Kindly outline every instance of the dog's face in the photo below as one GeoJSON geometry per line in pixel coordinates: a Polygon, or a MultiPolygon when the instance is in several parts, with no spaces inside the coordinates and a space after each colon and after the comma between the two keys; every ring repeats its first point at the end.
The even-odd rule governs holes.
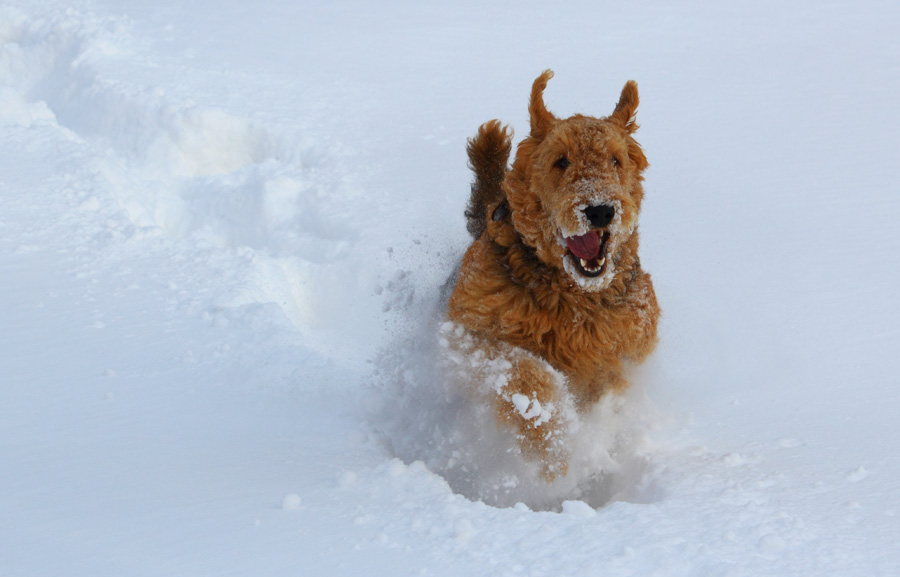
{"type": "Polygon", "coordinates": [[[649,165],[641,149],[631,135],[637,128],[634,117],[638,102],[637,86],[632,80],[626,84],[614,113],[605,119],[578,115],[565,119],[557,119],[544,108],[542,92],[553,72],[545,71],[534,83],[529,110],[531,114],[531,134],[519,145],[512,171],[506,181],[506,192],[512,211],[513,226],[526,243],[534,248],[540,261],[569,276],[585,291],[598,291],[609,287],[626,252],[636,250],[636,228],[642,197],[642,171],[649,165]]]}

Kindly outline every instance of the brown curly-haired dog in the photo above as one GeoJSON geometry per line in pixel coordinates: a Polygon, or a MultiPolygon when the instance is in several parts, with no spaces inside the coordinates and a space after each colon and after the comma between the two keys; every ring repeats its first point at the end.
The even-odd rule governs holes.
{"type": "Polygon", "coordinates": [[[621,392],[628,384],[623,374],[626,364],[642,362],[655,348],[659,310],[649,274],[642,270],[638,255],[638,217],[643,196],[642,173],[649,164],[634,137],[638,94],[636,82],[628,81],[612,114],[604,119],[580,115],[558,120],[544,105],[543,92],[553,73],[547,69],[534,82],[530,99],[530,135],[519,144],[512,169],[506,169],[511,147],[511,132],[495,120],[483,124],[467,148],[475,178],[466,214],[468,231],[476,238],[465,254],[449,303],[448,317],[475,339],[482,358],[505,358],[509,370],[491,391],[498,420],[514,427],[523,454],[542,463],[548,480],[566,472],[566,452],[559,442],[566,418],[550,409],[568,404],[580,413],[587,410],[606,392],[621,392]]]}

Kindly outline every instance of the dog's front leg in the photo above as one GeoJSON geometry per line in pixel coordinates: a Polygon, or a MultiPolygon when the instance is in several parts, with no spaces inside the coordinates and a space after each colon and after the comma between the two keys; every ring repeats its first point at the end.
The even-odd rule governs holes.
{"type": "Polygon", "coordinates": [[[446,321],[440,328],[439,343],[444,350],[444,361],[456,381],[468,395],[492,408],[499,429],[514,432],[519,451],[525,460],[540,464],[542,476],[549,482],[567,472],[566,438],[575,413],[574,402],[568,390],[566,377],[546,362],[523,349],[491,341],[468,331],[460,324],[446,321]]]}
{"type": "Polygon", "coordinates": [[[495,403],[497,419],[502,426],[512,427],[522,454],[526,459],[540,463],[542,476],[549,482],[566,474],[568,466],[565,439],[570,410],[564,397],[565,385],[564,377],[547,364],[522,351],[516,351],[510,360],[512,365],[499,384],[495,403]]]}

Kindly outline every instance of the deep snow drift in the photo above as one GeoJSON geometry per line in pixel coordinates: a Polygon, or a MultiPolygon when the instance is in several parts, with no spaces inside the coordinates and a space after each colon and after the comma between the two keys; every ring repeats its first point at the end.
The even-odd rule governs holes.
{"type": "Polygon", "coordinates": [[[898,283],[900,152],[898,8],[878,1],[851,6],[760,2],[711,6],[700,3],[551,7],[545,4],[283,3],[14,0],[0,7],[0,459],[0,575],[900,575],[900,461],[889,445],[900,431],[898,283]],[[534,76],[549,66],[557,73],[544,98],[555,113],[609,114],[626,79],[640,84],[639,138],[651,162],[641,225],[643,263],[653,278],[664,313],[660,347],[624,399],[607,399],[585,422],[573,450],[583,458],[571,477],[546,488],[505,460],[472,408],[430,379],[440,289],[468,241],[462,214],[468,190],[464,143],[482,121],[497,117],[525,134],[527,93],[534,76]]]}

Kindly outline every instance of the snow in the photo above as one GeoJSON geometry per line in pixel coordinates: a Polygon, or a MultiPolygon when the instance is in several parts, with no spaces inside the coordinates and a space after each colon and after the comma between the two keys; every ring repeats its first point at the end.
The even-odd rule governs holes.
{"type": "Polygon", "coordinates": [[[282,502],[282,509],[286,511],[299,509],[302,502],[302,498],[296,493],[292,493],[285,496],[282,502]]]}
{"type": "Polygon", "coordinates": [[[898,265],[900,94],[900,10],[890,3],[652,2],[558,6],[545,3],[328,3],[94,0],[11,0],[0,7],[0,425],[0,575],[900,575],[900,460],[889,444],[900,434],[898,265]],[[441,320],[433,317],[443,285],[468,242],[463,216],[469,185],[464,143],[482,121],[499,118],[525,135],[530,82],[548,66],[557,72],[544,97],[555,114],[609,114],[626,79],[640,82],[639,139],[650,161],[640,227],[642,263],[652,274],[664,315],[659,350],[634,376],[636,387],[623,399],[608,399],[580,423],[569,448],[582,458],[569,479],[542,485],[494,449],[502,447],[473,407],[428,388],[431,364],[440,361],[441,320]],[[461,462],[480,468],[468,476],[454,474],[461,462]],[[438,437],[408,436],[439,425],[438,437]]]}

